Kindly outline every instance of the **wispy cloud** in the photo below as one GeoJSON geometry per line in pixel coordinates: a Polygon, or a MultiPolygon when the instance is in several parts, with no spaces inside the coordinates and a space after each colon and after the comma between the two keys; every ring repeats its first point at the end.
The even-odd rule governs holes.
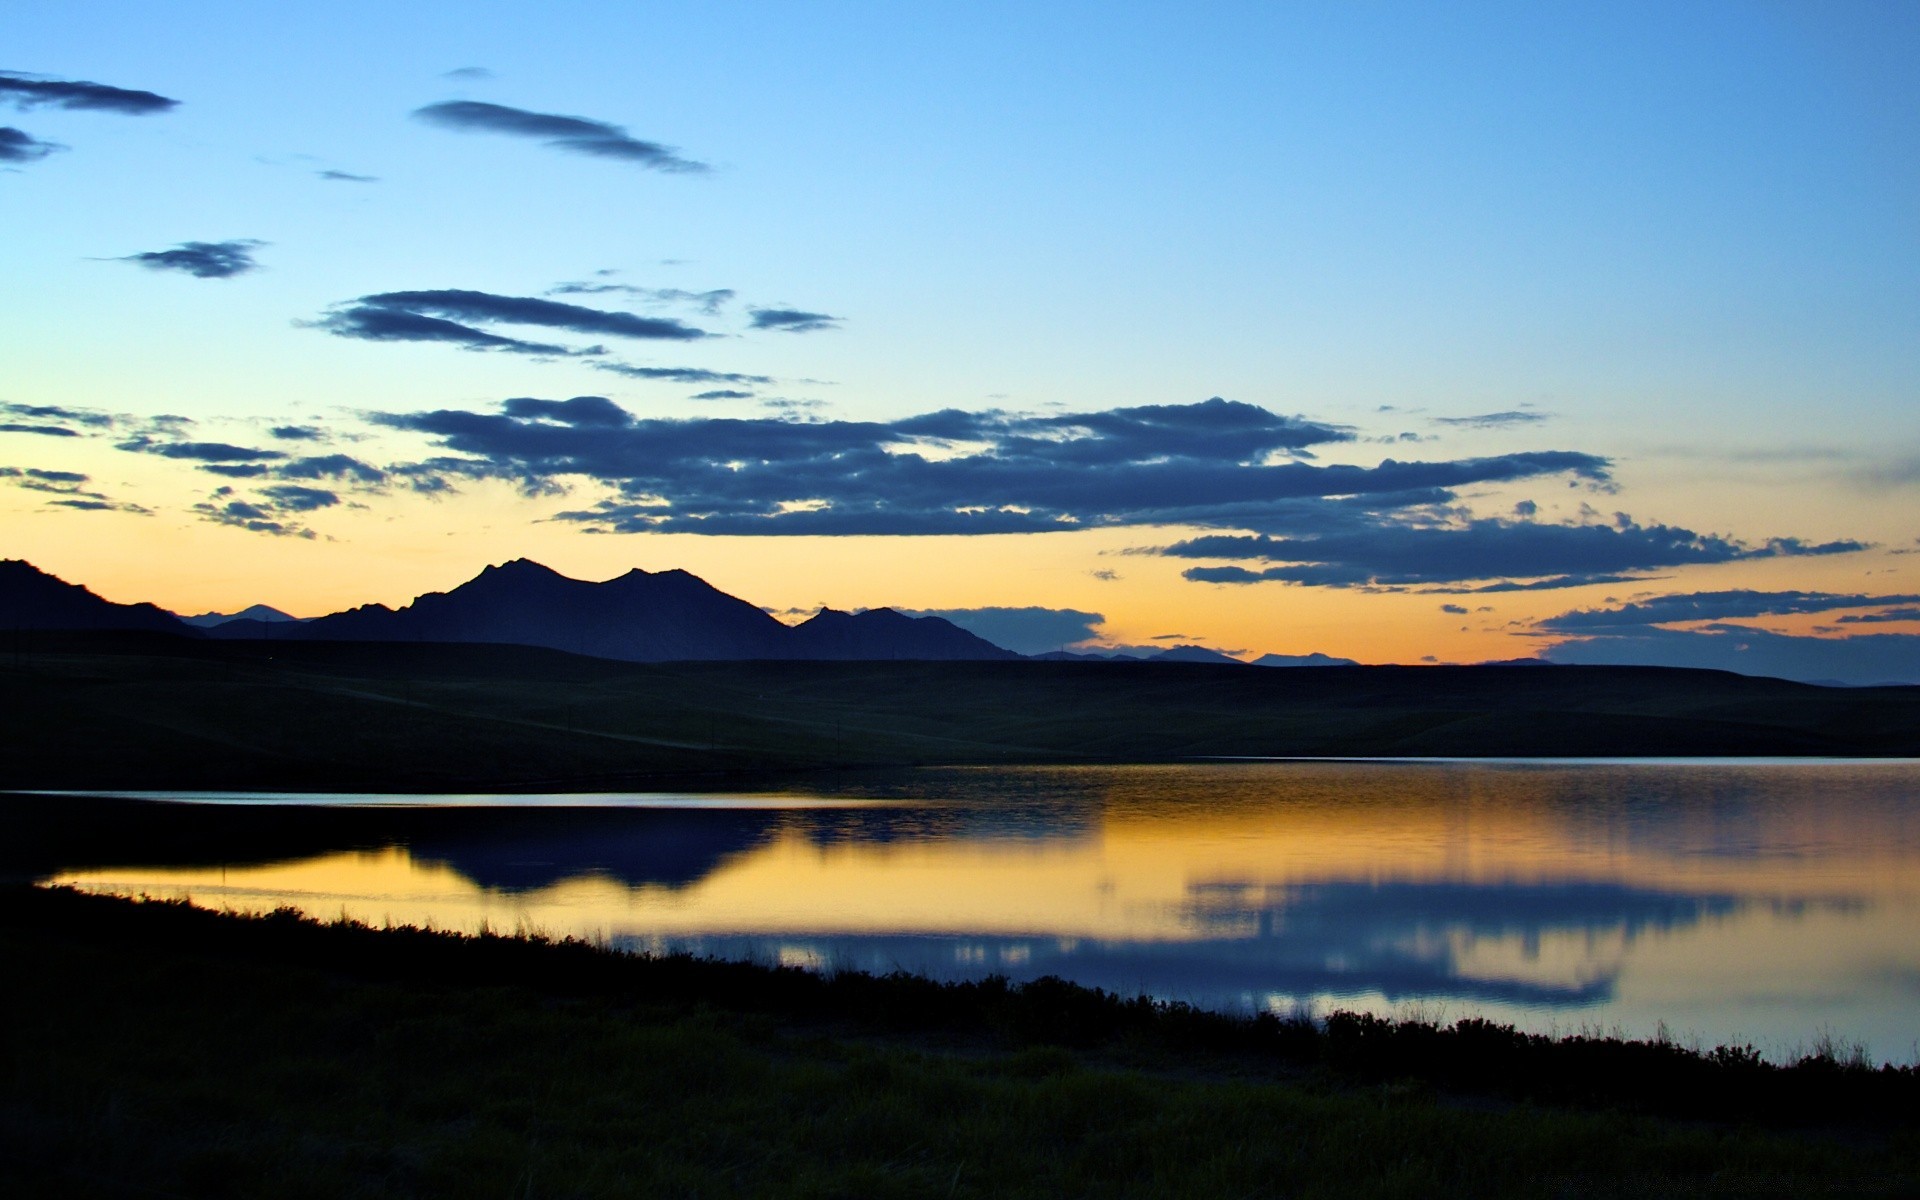
{"type": "Polygon", "coordinates": [[[1549,420],[1549,414],[1532,411],[1511,410],[1458,417],[1437,417],[1429,419],[1432,424],[1453,427],[1479,429],[1494,429],[1537,424],[1549,420]]]}
{"type": "Polygon", "coordinates": [[[1182,573],[1191,581],[1221,584],[1276,582],[1347,588],[1409,588],[1424,584],[1427,591],[1454,590],[1438,586],[1485,580],[1530,580],[1530,584],[1473,588],[1466,591],[1543,590],[1625,580],[1658,569],[1772,557],[1837,554],[1865,549],[1865,544],[1846,540],[1814,545],[1794,539],[1774,539],[1759,545],[1664,524],[1643,525],[1620,513],[1608,524],[1553,524],[1495,519],[1433,520],[1428,513],[1350,514],[1326,529],[1295,536],[1207,536],[1179,542],[1158,551],[1174,557],[1257,561],[1278,564],[1255,569],[1235,565],[1191,568],[1182,573]]]}
{"type": "Polygon", "coordinates": [[[670,147],[632,137],[622,126],[581,117],[537,112],[479,101],[447,101],[422,107],[412,114],[424,122],[455,131],[492,133],[534,139],[549,147],[573,153],[620,160],[656,170],[680,173],[705,172],[706,164],[681,157],[670,147]]]}
{"type": "MultiPolygon", "coordinates": [[[[1762,591],[1739,589],[1667,594],[1633,602],[1567,612],[1537,622],[1535,628],[1543,632],[1580,634],[1641,631],[1659,625],[1713,621],[1718,622],[1773,616],[1812,614],[1920,602],[1920,594],[1872,595],[1801,591],[1762,591]]],[[[1842,616],[1842,622],[1900,618],[1842,616]]]]}
{"type": "Polygon", "coordinates": [[[837,328],[841,322],[841,318],[821,313],[788,308],[749,308],[751,328],[796,333],[813,332],[837,328]]]}
{"type": "Polygon", "coordinates": [[[230,278],[258,269],[259,264],[252,257],[253,250],[267,243],[251,239],[237,239],[220,242],[185,242],[165,251],[151,251],[125,256],[122,261],[132,262],[150,269],[182,272],[198,278],[230,278]]]}
{"type": "Polygon", "coordinates": [[[33,76],[15,72],[0,72],[0,102],[7,102],[19,109],[46,107],[119,113],[123,115],[148,115],[167,111],[177,106],[178,101],[149,91],[123,88],[82,80],[64,80],[33,76]]]}
{"type": "Polygon", "coordinates": [[[121,512],[151,516],[152,510],[138,504],[113,500],[105,494],[88,486],[92,481],[90,475],[64,470],[33,468],[0,467],[0,480],[23,489],[52,495],[44,503],[50,506],[82,511],[121,512]]]}
{"type": "Polygon", "coordinates": [[[708,315],[717,314],[722,307],[735,298],[735,290],[726,288],[697,291],[674,288],[652,288],[616,283],[566,282],[547,290],[547,295],[596,295],[613,294],[624,295],[652,303],[689,305],[708,315]]]}
{"type": "Polygon", "coordinates": [[[17,128],[0,125],[0,163],[24,164],[38,161],[56,152],[68,148],[61,144],[38,139],[17,128]]]}
{"type": "Polygon", "coordinates": [[[468,289],[431,289],[370,294],[337,307],[313,324],[336,336],[373,341],[440,342],[475,350],[492,350],[539,356],[596,356],[606,353],[602,346],[571,347],[555,343],[524,340],[483,330],[482,325],[532,326],[588,335],[601,335],[643,340],[695,341],[711,335],[676,320],[604,310],[534,297],[508,296],[468,289]]]}
{"type": "Polygon", "coordinates": [[[367,183],[378,182],[380,178],[370,175],[360,174],[334,169],[324,169],[314,172],[320,179],[328,181],[358,183],[367,183]]]}

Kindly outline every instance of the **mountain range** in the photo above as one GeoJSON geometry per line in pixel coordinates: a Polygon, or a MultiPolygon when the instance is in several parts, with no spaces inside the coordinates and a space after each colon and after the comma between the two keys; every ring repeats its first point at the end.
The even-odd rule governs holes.
{"type": "Polygon", "coordinates": [[[641,662],[696,660],[1007,660],[1021,658],[938,617],[912,618],[882,607],[855,614],[826,609],[794,627],[682,570],[652,572],[636,569],[604,583],[575,580],[524,558],[493,567],[449,592],[428,593],[398,610],[374,603],[306,621],[293,621],[278,611],[258,605],[226,620],[214,613],[183,619],[150,604],[119,605],[19,560],[0,560],[0,629],[135,630],[201,638],[297,641],[474,642],[541,646],[602,658],[641,662]]]}
{"type": "MultiPolygon", "coordinates": [[[[718,660],[985,661],[1023,658],[939,616],[912,617],[885,607],[853,613],[827,608],[793,626],[681,569],[651,572],[636,568],[603,583],[573,579],[531,560],[519,559],[488,568],[451,591],[428,593],[397,609],[374,603],[311,619],[298,619],[261,604],[234,614],[207,613],[182,618],[150,604],[117,604],[19,560],[0,560],[0,629],[133,630],[221,640],[492,643],[546,647],[599,658],[636,662],[718,660]]],[[[1145,661],[1232,663],[1241,661],[1204,647],[1180,645],[1152,654],[1145,661]]],[[[1288,657],[1268,655],[1259,665],[1350,665],[1350,661],[1319,655],[1288,657]]],[[[1040,658],[1138,661],[1134,656],[1055,653],[1040,658]]]]}

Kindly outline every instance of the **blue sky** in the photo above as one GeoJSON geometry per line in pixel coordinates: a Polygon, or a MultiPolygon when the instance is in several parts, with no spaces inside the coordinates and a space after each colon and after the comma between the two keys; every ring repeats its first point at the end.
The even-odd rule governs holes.
{"type": "MultiPolygon", "coordinates": [[[[1553,618],[1657,595],[1797,592],[1852,598],[1902,594],[1920,472],[1920,103],[1920,11],[1907,4],[779,5],[86,5],[16,2],[0,14],[0,125],[19,131],[0,176],[4,239],[0,404],[94,414],[78,437],[0,430],[0,525],[13,552],[113,595],[197,610],[266,601],[296,612],[408,597],[521,553],[583,576],[683,565],[768,606],[1034,607],[1102,614],[1108,642],[1140,643],[1182,626],[1223,649],[1397,659],[1515,657],[1571,637],[1553,618]],[[496,437],[450,473],[420,466],[455,452],[430,412],[506,421],[506,400],[602,396],[633,421],[619,454],[539,459],[496,437]],[[1213,396],[1340,436],[1155,460],[1150,438],[1203,421],[1213,396]],[[1456,465],[1437,494],[1358,502],[1298,468],[1351,467],[1384,481],[1384,461],[1456,465]],[[1052,516],[1079,531],[972,534],[899,516],[925,507],[1052,516]],[[179,103],[147,114],[62,104],[6,79],[140,89],[179,103]],[[822,462],[741,451],[785,436],[766,422],[811,422],[838,432],[822,462]],[[1217,537],[1285,537],[1290,559],[1153,553],[1217,537]],[[1446,558],[1472,543],[1463,579],[1406,575],[1410,539],[1446,558]],[[383,477],[317,476],[287,463],[349,456],[383,477]],[[649,448],[671,426],[694,465],[663,475],[649,448]],[[928,416],[973,413],[971,440],[926,441],[928,416]],[[675,521],[592,525],[566,513],[652,510],[675,521]],[[1226,479],[1266,509],[1199,508],[1226,479]],[[722,468],[755,485],[721,506],[709,485],[722,468]],[[1487,605],[1433,600],[1433,585],[1489,589],[1487,605]],[[1326,538],[1336,521],[1356,550],[1329,575],[1326,538]],[[1528,572],[1526,546],[1607,543],[1598,557],[1547,550],[1528,572]],[[840,487],[856,444],[885,468],[840,487]],[[1186,487],[1172,507],[1113,497],[1186,487]],[[215,461],[173,444],[266,452],[215,461]],[[802,528],[857,509],[892,519],[802,528]],[[49,471],[103,500],[46,490],[49,471]],[[314,430],[295,454],[272,428],[314,430]],[[1076,480],[1045,499],[1035,479],[1076,480]]],[[[1676,633],[1720,653],[1725,622],[1837,643],[1852,631],[1804,609],[1787,614],[1708,613],[1632,648],[1658,658],[1676,633]]],[[[1903,648],[1920,623],[1874,625],[1903,648]]]]}

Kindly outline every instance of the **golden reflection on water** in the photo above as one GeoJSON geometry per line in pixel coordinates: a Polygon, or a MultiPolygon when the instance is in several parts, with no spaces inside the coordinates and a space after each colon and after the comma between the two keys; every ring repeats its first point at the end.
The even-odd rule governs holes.
{"type": "Polygon", "coordinates": [[[72,871],[55,882],[117,893],[189,897],[204,905],[259,912],[290,903],[316,916],[461,929],[536,930],[656,949],[679,947],[820,966],[903,967],[943,974],[1054,972],[1109,987],[1225,1005],[1397,1008],[1410,1002],[1447,1017],[1479,1012],[1537,1027],[1615,1026],[1644,1034],[1657,1022],[1716,1041],[1747,1038],[1780,1052],[1825,1030],[1868,1040],[1879,1057],[1906,1061],[1920,1038],[1920,951],[1911,932],[1920,897],[1920,764],[1563,767],[1293,763],[930,772],[876,790],[904,806],[885,821],[822,810],[781,813],[673,877],[596,859],[595,845],[538,847],[532,886],[489,886],[460,846],[329,853],[276,864],[72,871]]]}

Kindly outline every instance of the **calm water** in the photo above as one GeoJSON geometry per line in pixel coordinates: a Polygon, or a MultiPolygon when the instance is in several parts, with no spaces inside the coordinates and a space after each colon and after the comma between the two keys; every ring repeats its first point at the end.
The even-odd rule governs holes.
{"type": "MultiPolygon", "coordinates": [[[[95,891],[187,897],[207,906],[261,911],[290,903],[320,917],[585,935],[637,950],[675,949],[812,966],[914,971],[941,977],[1058,975],[1105,988],[1234,1009],[1351,1008],[1448,1020],[1477,1013],[1542,1031],[1657,1032],[1707,1044],[1746,1040],[1779,1057],[1829,1036],[1863,1044],[1882,1062],[1920,1059],[1920,762],[1252,763],[1149,767],[937,770],[789,795],[599,797],[585,803],[636,805],[583,826],[558,819],[513,833],[435,832],[263,862],[63,870],[52,879],[95,891]]],[[[461,797],[459,804],[525,803],[527,798],[461,797]]],[[[274,797],[224,796],[198,799],[270,803],[274,797]]],[[[536,797],[559,814],[569,798],[536,797]]]]}

